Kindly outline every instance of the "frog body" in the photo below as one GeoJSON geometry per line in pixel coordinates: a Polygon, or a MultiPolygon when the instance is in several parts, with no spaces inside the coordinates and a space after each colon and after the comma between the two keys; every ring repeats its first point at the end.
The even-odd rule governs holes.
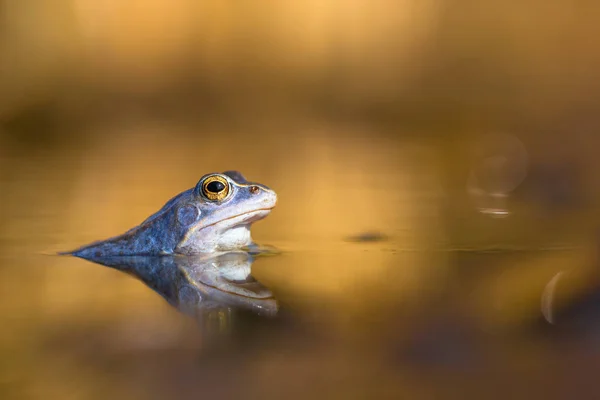
{"type": "Polygon", "coordinates": [[[180,254],[187,255],[227,251],[254,245],[250,232],[251,224],[266,217],[276,205],[277,199],[276,193],[265,185],[249,182],[238,171],[228,171],[221,173],[212,173],[204,175],[194,187],[183,192],[172,198],[157,212],[135,227],[121,235],[105,240],[92,243],[70,252],[61,253],[89,259],[90,258],[120,256],[147,256],[180,254]]]}

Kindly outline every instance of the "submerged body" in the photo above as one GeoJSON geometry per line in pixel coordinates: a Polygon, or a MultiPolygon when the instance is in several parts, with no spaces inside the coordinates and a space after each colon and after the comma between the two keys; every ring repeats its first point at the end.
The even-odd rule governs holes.
{"type": "Polygon", "coordinates": [[[63,253],[85,258],[92,258],[113,256],[191,254],[198,254],[233,250],[253,245],[250,229],[252,223],[265,218],[276,205],[277,197],[274,191],[261,184],[249,182],[238,171],[227,171],[221,174],[213,173],[203,176],[194,188],[184,191],[167,202],[160,210],[136,227],[119,236],[87,245],[71,252],[63,253]]]}

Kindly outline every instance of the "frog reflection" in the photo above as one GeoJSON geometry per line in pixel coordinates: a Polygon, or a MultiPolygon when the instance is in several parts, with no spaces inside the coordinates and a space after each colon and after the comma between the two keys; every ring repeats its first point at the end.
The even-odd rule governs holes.
{"type": "Polygon", "coordinates": [[[236,309],[247,310],[262,316],[272,317],[278,313],[278,303],[271,291],[253,278],[251,274],[251,268],[254,258],[251,254],[243,251],[206,254],[201,256],[167,256],[159,257],[137,256],[90,258],[91,261],[123,271],[136,277],[161,295],[172,305],[187,314],[197,317],[207,312],[230,310],[236,309]]]}
{"type": "Polygon", "coordinates": [[[64,255],[72,255],[86,259],[117,256],[141,256],[182,254],[187,255],[235,250],[254,246],[250,230],[251,224],[267,217],[276,204],[277,196],[275,192],[262,184],[248,182],[239,171],[227,171],[221,174],[213,173],[204,175],[194,188],[184,191],[167,202],[160,210],[136,227],[119,236],[87,245],[73,251],[60,253],[64,255]]]}

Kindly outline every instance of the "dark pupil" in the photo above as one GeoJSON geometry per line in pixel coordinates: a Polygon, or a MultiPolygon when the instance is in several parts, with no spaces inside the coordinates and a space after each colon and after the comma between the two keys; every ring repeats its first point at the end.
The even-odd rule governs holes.
{"type": "Polygon", "coordinates": [[[208,191],[214,193],[218,193],[222,191],[225,187],[225,186],[222,182],[218,181],[212,181],[214,182],[210,182],[206,187],[208,191]]]}

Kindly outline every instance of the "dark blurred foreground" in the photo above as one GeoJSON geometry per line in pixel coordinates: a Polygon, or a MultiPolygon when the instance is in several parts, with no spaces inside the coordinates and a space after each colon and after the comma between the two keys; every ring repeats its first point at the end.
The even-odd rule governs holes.
{"type": "Polygon", "coordinates": [[[0,398],[163,398],[191,396],[226,398],[463,398],[592,399],[600,396],[597,382],[600,281],[598,253],[598,181],[600,49],[595,45],[600,7],[591,2],[452,2],[440,0],[310,1],[292,3],[167,0],[119,1],[54,0],[41,3],[0,1],[0,323],[0,398]],[[252,276],[272,292],[280,307],[275,318],[267,318],[230,306],[197,319],[178,311],[142,282],[115,269],[49,254],[120,233],[142,221],[177,193],[193,186],[203,173],[235,169],[277,191],[280,205],[253,229],[256,240],[281,249],[284,253],[255,261],[252,276]]]}

